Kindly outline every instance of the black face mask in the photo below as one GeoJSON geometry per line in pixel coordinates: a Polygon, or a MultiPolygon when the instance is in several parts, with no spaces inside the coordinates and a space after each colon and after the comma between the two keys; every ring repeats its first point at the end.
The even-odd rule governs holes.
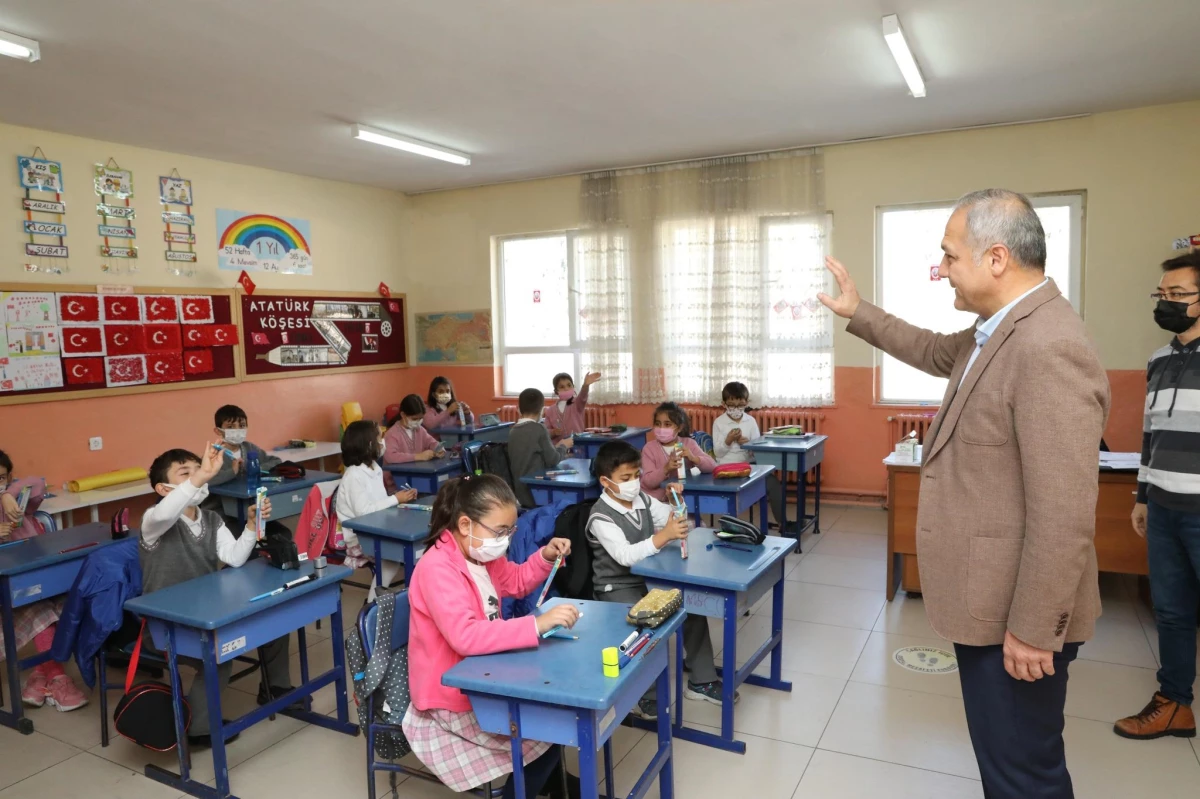
{"type": "Polygon", "coordinates": [[[1159,300],[1154,310],[1154,320],[1159,327],[1174,334],[1181,334],[1188,331],[1199,319],[1188,316],[1189,303],[1159,300]]]}

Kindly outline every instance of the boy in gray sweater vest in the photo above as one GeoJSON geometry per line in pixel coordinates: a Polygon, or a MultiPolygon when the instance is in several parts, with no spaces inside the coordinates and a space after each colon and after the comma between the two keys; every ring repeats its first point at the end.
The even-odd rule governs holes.
{"type": "MultiPolygon", "coordinates": [[[[256,542],[255,530],[256,510],[252,507],[248,510],[246,527],[239,539],[234,537],[218,513],[200,508],[208,494],[208,483],[221,467],[222,453],[212,445],[206,445],[203,460],[187,450],[173,449],[161,454],[152,464],[149,476],[153,489],[160,497],[159,502],[144,513],[140,533],[139,558],[143,576],[143,593],[149,593],[217,571],[223,564],[238,568],[248,560],[256,542]]],[[[260,686],[258,701],[261,706],[274,698],[291,691],[288,652],[289,636],[285,635],[259,648],[260,657],[264,660],[270,686],[260,686]]],[[[188,696],[192,719],[187,740],[193,746],[210,746],[208,707],[204,677],[198,673],[193,680],[188,696]]],[[[222,690],[228,685],[233,665],[231,661],[217,667],[222,690]]],[[[181,662],[200,669],[200,661],[180,657],[181,662]]],[[[269,500],[264,499],[262,513],[270,515],[269,500]]]]}
{"type": "Polygon", "coordinates": [[[514,491],[522,506],[528,508],[534,507],[535,503],[529,486],[521,481],[522,477],[552,468],[562,461],[573,444],[573,439],[565,438],[556,447],[552,442],[548,431],[541,422],[545,404],[544,394],[536,388],[527,388],[519,395],[518,406],[521,417],[510,432],[507,447],[507,451],[514,481],[514,491]]]}
{"type": "MultiPolygon", "coordinates": [[[[640,600],[648,592],[644,580],[631,572],[631,567],[639,561],[657,554],[672,541],[688,537],[689,527],[686,519],[678,518],[671,508],[641,490],[641,454],[626,441],[614,441],[602,445],[593,462],[593,470],[604,492],[594,506],[589,518],[587,535],[592,555],[593,582],[596,599],[631,604],[640,600]]],[[[721,704],[722,684],[717,674],[707,617],[687,616],[683,625],[685,664],[690,673],[685,693],[686,698],[721,704]]],[[[650,721],[658,716],[653,687],[639,702],[636,714],[650,721]]],[[[670,484],[678,492],[684,491],[680,484],[670,484]]]]}

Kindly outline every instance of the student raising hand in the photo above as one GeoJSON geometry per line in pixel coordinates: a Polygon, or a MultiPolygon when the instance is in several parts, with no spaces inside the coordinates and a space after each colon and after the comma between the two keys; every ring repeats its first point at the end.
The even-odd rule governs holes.
{"type": "Polygon", "coordinates": [[[222,463],[223,456],[221,451],[211,443],[206,443],[200,465],[192,476],[192,483],[197,486],[203,485],[209,482],[220,470],[222,463]]]}
{"type": "Polygon", "coordinates": [[[583,383],[584,387],[587,387],[597,382],[601,379],[601,372],[592,372],[587,374],[586,373],[583,383]]]}

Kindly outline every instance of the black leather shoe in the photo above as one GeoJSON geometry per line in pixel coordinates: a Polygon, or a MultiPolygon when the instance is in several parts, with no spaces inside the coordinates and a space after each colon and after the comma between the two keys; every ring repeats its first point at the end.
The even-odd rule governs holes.
{"type": "MultiPolygon", "coordinates": [[[[261,706],[294,690],[291,686],[284,687],[276,686],[270,686],[271,698],[267,697],[264,687],[261,683],[257,697],[257,704],[261,706]]],[[[298,700],[283,708],[288,711],[302,711],[306,709],[302,700],[298,700]]]]}
{"type": "MultiPolygon", "coordinates": [[[[189,747],[193,749],[206,749],[211,748],[211,734],[199,734],[197,735],[187,735],[189,747]]],[[[226,745],[233,743],[240,737],[240,732],[226,738],[226,745]]],[[[222,723],[227,724],[232,723],[228,720],[223,719],[222,723]]]]}

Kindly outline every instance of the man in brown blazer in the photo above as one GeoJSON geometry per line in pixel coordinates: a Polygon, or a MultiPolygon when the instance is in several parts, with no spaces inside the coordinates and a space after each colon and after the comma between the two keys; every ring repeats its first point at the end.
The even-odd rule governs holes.
{"type": "Polygon", "coordinates": [[[955,308],[979,314],[977,325],[954,334],[938,334],[906,323],[861,299],[844,266],[830,258],[827,265],[837,280],[841,296],[819,295],[824,305],[850,321],[848,331],[913,367],[949,380],[945,397],[924,441],[917,539],[922,588],[928,619],[935,631],[955,644],[968,724],[987,799],[1067,799],[1073,795],[1062,739],[1068,665],[1092,634],[1100,609],[1094,536],[1099,444],[1110,406],[1107,377],[1079,316],[1045,273],[1045,237],[1038,216],[1025,196],[994,188],[967,195],[959,201],[946,227],[940,273],[953,286],[955,308]]]}

